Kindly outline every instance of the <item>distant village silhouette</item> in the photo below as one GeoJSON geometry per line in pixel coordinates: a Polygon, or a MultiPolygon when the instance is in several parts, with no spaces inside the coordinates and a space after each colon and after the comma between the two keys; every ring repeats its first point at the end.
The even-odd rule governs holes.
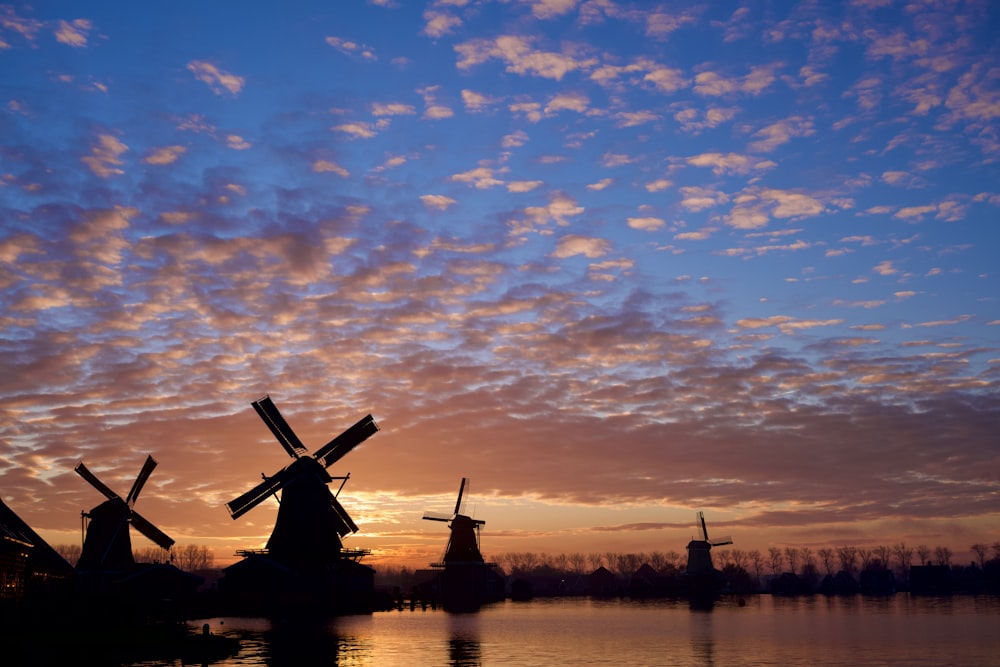
{"type": "Polygon", "coordinates": [[[0,631],[16,657],[18,651],[37,651],[39,647],[77,646],[52,639],[66,633],[86,637],[91,648],[120,659],[122,651],[186,653],[200,659],[234,652],[233,638],[189,631],[188,620],[227,616],[304,619],[420,607],[468,614],[500,600],[527,601],[537,597],[572,596],[685,599],[697,608],[710,608],[720,596],[772,595],[889,596],[901,591],[917,595],[1000,594],[1000,543],[970,545],[977,559],[967,565],[953,564],[951,548],[904,545],[769,548],[766,552],[738,549],[731,537],[711,538],[704,514],[697,512],[698,537],[686,544],[686,552],[557,554],[506,552],[487,562],[480,549],[480,528],[486,522],[464,514],[467,479],[461,479],[454,509],[450,514],[425,513],[422,519],[445,523],[450,532],[442,559],[423,570],[385,564],[377,570],[362,562],[369,550],[345,548],[343,539],[359,529],[336,497],[350,476],[333,477],[327,469],[380,430],[370,414],[310,454],[267,395],[251,404],[292,461],[225,505],[235,521],[272,496],[279,499],[279,510],[265,549],[239,551],[240,561],[218,569],[207,546],[179,546],[136,509],[142,489],[158,464],[150,454],[124,499],[81,462],[74,470],[105,499],[83,515],[86,525],[83,546],[50,546],[0,498],[0,631]],[[154,548],[133,550],[129,533],[134,529],[158,545],[154,548]]]}

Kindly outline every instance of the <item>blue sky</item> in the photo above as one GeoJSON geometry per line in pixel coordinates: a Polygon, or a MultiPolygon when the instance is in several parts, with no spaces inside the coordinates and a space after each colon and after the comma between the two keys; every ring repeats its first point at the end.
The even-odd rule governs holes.
{"type": "Polygon", "coordinates": [[[988,2],[795,2],[703,4],[559,0],[446,2],[296,2],[249,8],[243,3],[57,3],[0,5],[0,488],[7,503],[55,542],[76,540],[78,512],[98,499],[71,470],[79,459],[126,487],[150,451],[161,463],[143,497],[144,514],[182,543],[212,543],[221,556],[267,539],[274,502],[232,522],[222,505],[286,462],[248,404],[267,392],[312,449],[371,411],[383,431],[340,463],[352,473],[341,500],[363,531],[350,539],[386,559],[436,558],[441,536],[418,520],[423,509],[446,510],[462,475],[473,478],[487,551],[681,550],[699,508],[745,547],[895,542],[966,545],[998,539],[998,281],[996,271],[1000,89],[997,10],[988,2]]]}

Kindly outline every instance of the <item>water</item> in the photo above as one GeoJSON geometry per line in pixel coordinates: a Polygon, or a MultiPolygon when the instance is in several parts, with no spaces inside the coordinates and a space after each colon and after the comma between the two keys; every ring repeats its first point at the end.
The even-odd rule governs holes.
{"type": "Polygon", "coordinates": [[[416,665],[557,667],[565,665],[788,666],[798,665],[969,666],[1000,665],[1000,598],[964,596],[932,598],[900,594],[885,598],[849,598],[748,596],[742,606],[737,598],[721,600],[710,610],[693,609],[681,601],[592,600],[588,598],[542,599],[526,603],[502,602],[475,613],[458,615],[436,610],[396,611],[340,618],[313,627],[275,625],[260,619],[209,619],[213,633],[235,634],[243,639],[239,655],[213,664],[222,666],[265,665],[412,667],[416,665]]]}

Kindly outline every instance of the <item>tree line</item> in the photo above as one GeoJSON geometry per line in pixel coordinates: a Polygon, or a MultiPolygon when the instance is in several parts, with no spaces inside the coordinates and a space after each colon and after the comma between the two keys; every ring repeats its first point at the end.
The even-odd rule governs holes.
{"type": "MultiPolygon", "coordinates": [[[[828,575],[842,571],[852,576],[861,572],[876,569],[892,569],[906,576],[913,564],[930,564],[951,567],[955,554],[949,547],[920,545],[911,547],[901,542],[892,545],[823,547],[814,550],[809,547],[770,547],[766,551],[716,548],[711,551],[715,567],[722,571],[728,567],[745,571],[760,581],[767,575],[776,577],[786,572],[806,577],[828,575]]],[[[659,573],[669,574],[682,572],[686,566],[687,555],[674,550],[662,551],[634,552],[580,552],[560,553],[508,551],[497,554],[492,560],[508,576],[568,575],[587,575],[602,567],[622,578],[628,578],[645,564],[659,573]]],[[[168,551],[155,546],[132,550],[135,562],[170,563],[184,571],[204,570],[214,568],[214,553],[205,545],[180,545],[168,551]]],[[[1000,540],[992,543],[975,543],[969,547],[981,570],[991,558],[1000,560],[1000,540]]],[[[391,580],[413,576],[415,569],[391,564],[379,564],[376,568],[377,578],[391,580]]],[[[82,551],[81,546],[61,544],[53,548],[74,567],[82,551]]]]}
{"type": "MultiPolygon", "coordinates": [[[[179,569],[188,572],[210,569],[214,568],[214,554],[209,547],[202,545],[180,545],[168,550],[157,547],[150,547],[133,549],[133,558],[138,563],[170,563],[179,569]]],[[[53,547],[69,564],[75,567],[82,552],[82,547],[77,544],[68,545],[60,544],[53,547]]]]}
{"type": "MultiPolygon", "coordinates": [[[[938,565],[952,567],[955,555],[951,548],[944,546],[931,547],[923,544],[912,547],[901,542],[892,545],[823,547],[816,549],[808,547],[769,547],[766,551],[734,548],[711,550],[714,566],[730,576],[738,576],[742,573],[756,581],[758,588],[767,577],[776,578],[786,573],[813,580],[843,572],[852,577],[866,571],[895,570],[905,583],[912,565],[938,565]]],[[[687,555],[674,550],[662,551],[635,552],[589,552],[551,553],[524,551],[501,552],[490,558],[505,575],[512,577],[543,576],[585,576],[603,567],[621,579],[627,580],[643,566],[648,565],[658,573],[669,576],[683,572],[687,564],[687,555]]],[[[413,578],[415,570],[406,566],[380,563],[376,567],[376,578],[379,583],[395,585],[405,584],[413,578]]],[[[991,558],[1000,560],[1000,540],[991,544],[977,543],[968,547],[976,557],[978,568],[983,569],[991,558]]]]}

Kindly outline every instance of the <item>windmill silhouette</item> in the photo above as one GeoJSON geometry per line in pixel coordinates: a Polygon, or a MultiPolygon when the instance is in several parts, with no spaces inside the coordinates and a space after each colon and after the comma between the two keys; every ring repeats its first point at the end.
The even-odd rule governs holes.
{"type": "Polygon", "coordinates": [[[432,567],[443,569],[437,581],[445,610],[461,612],[475,610],[485,602],[503,598],[502,580],[494,574],[495,563],[486,563],[481,553],[479,529],[486,521],[473,518],[464,513],[463,502],[469,487],[469,480],[463,477],[453,513],[449,515],[426,512],[422,519],[449,523],[450,535],[442,562],[432,564],[432,567]]]}
{"type": "Polygon", "coordinates": [[[454,511],[450,516],[435,513],[425,512],[422,518],[426,520],[445,522],[449,523],[450,536],[443,560],[444,564],[453,563],[472,562],[483,563],[484,559],[480,552],[479,529],[486,522],[479,519],[474,519],[462,513],[464,509],[463,504],[463,495],[468,484],[468,479],[463,477],[461,483],[454,511]]]}
{"type": "Polygon", "coordinates": [[[703,511],[697,511],[697,517],[698,525],[701,531],[702,539],[690,541],[687,546],[688,555],[687,570],[688,575],[696,576],[711,573],[714,569],[711,556],[711,548],[718,546],[733,544],[732,538],[728,536],[713,540],[709,538],[703,511]]]}
{"type": "Polygon", "coordinates": [[[79,571],[124,571],[132,568],[136,565],[132,552],[129,525],[166,551],[175,543],[172,539],[137,512],[134,507],[141,491],[157,464],[152,456],[148,455],[127,496],[123,499],[106,485],[81,462],[73,469],[107,499],[83,515],[88,519],[84,544],[77,565],[79,571]]]}
{"type": "Polygon", "coordinates": [[[342,556],[343,538],[359,529],[328,486],[334,479],[342,480],[340,489],[350,476],[332,477],[326,470],[379,429],[370,413],[311,455],[282,416],[268,395],[251,404],[293,461],[270,477],[262,475],[263,481],[245,493],[226,504],[234,520],[251,510],[269,497],[281,491],[278,514],[266,547],[267,556],[284,565],[322,564],[337,560],[342,556]]]}

